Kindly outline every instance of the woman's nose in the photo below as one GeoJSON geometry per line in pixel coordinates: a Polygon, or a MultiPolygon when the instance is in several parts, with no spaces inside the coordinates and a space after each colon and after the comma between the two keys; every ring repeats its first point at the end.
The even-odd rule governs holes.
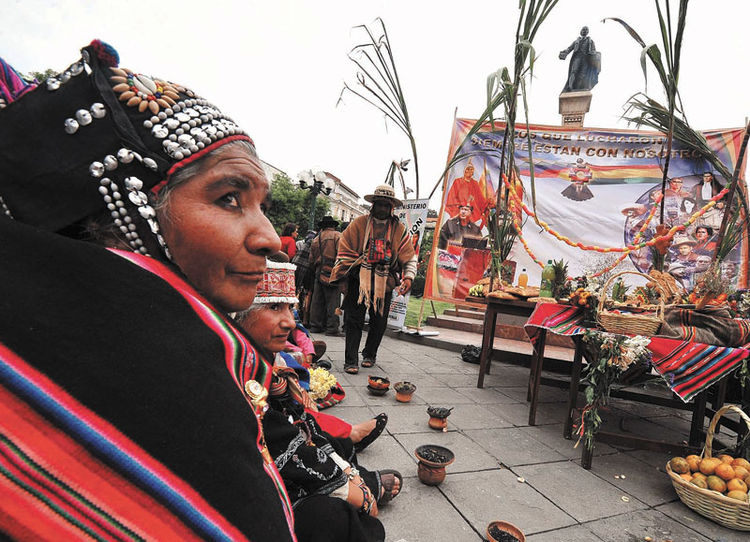
{"type": "Polygon", "coordinates": [[[245,246],[249,252],[266,256],[277,252],[281,250],[281,243],[279,237],[267,217],[259,212],[258,215],[253,217],[248,217],[249,225],[245,240],[245,246]]]}

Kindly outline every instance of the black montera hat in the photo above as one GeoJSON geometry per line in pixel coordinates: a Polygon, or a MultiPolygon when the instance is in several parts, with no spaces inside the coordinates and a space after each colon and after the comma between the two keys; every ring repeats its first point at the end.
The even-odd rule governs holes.
{"type": "Polygon", "coordinates": [[[50,231],[57,231],[84,218],[107,210],[134,250],[147,254],[144,241],[152,233],[166,251],[149,197],[149,191],[155,193],[171,174],[221,145],[237,140],[252,141],[235,123],[207,101],[181,85],[118,67],[119,57],[113,48],[97,39],[83,49],[81,58],[62,72],[12,101],[7,100],[0,112],[0,211],[17,220],[50,231]]]}
{"type": "Polygon", "coordinates": [[[329,227],[338,227],[339,222],[330,215],[325,215],[320,221],[317,226],[319,230],[329,227]]]}

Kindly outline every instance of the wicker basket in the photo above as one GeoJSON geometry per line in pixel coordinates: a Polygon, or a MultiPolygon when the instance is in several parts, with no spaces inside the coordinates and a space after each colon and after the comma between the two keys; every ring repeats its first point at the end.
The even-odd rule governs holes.
{"type": "MultiPolygon", "coordinates": [[[[716,491],[700,488],[685,480],[671,470],[668,462],[666,470],[681,501],[687,506],[696,512],[728,528],[743,531],[750,531],[750,503],[744,502],[727,497],[716,491]]],[[[712,443],[715,427],[723,414],[730,410],[738,413],[750,429],[750,418],[739,407],[729,404],[718,410],[712,419],[707,433],[705,446],[701,457],[710,458],[712,443]]]]}
{"type": "Polygon", "coordinates": [[[657,285],[661,292],[659,303],[654,313],[640,314],[618,313],[608,311],[604,306],[607,299],[607,293],[611,284],[616,278],[625,274],[634,274],[645,278],[651,282],[651,277],[642,273],[634,271],[623,271],[612,276],[604,285],[601,294],[597,311],[597,322],[607,331],[613,333],[652,336],[657,334],[664,319],[664,299],[666,295],[662,289],[657,285]]]}

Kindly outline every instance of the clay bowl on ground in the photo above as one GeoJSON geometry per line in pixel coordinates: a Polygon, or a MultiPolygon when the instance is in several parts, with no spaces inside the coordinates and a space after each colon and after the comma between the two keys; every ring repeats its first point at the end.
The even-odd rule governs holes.
{"type": "Polygon", "coordinates": [[[449,408],[443,407],[428,407],[427,412],[430,417],[427,424],[433,429],[439,430],[443,430],[447,428],[447,419],[454,407],[449,408]]]}
{"type": "Polygon", "coordinates": [[[455,454],[449,449],[443,446],[431,444],[427,444],[417,447],[414,453],[418,461],[432,467],[445,467],[453,463],[455,459],[455,454]]]}
{"type": "Polygon", "coordinates": [[[412,382],[405,381],[394,383],[394,389],[396,392],[396,400],[400,402],[410,402],[412,395],[416,389],[416,387],[412,382]]]}
{"type": "Polygon", "coordinates": [[[387,377],[374,375],[368,375],[368,387],[379,389],[385,389],[387,390],[390,386],[390,381],[387,377]]]}
{"type": "Polygon", "coordinates": [[[386,394],[389,390],[389,388],[375,388],[371,386],[368,384],[367,388],[370,394],[376,396],[382,396],[386,394]]]}
{"type": "Polygon", "coordinates": [[[492,521],[487,528],[487,537],[490,542],[525,542],[526,540],[524,533],[517,527],[509,522],[501,521],[492,521]]]}
{"type": "Polygon", "coordinates": [[[455,458],[454,453],[447,448],[436,445],[421,445],[414,452],[419,462],[417,472],[419,481],[426,485],[433,486],[440,485],[444,480],[446,476],[446,466],[451,464],[455,458]]]}

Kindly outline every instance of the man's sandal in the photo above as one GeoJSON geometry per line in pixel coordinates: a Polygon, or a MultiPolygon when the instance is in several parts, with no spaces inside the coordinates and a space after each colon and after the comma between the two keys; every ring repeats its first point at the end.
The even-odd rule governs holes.
{"type": "Polygon", "coordinates": [[[403,488],[403,477],[398,471],[391,469],[386,469],[378,471],[383,489],[384,489],[383,493],[377,502],[379,506],[387,504],[389,502],[399,494],[403,488]],[[399,483],[398,491],[394,489],[396,479],[399,483]]]}
{"type": "Polygon", "coordinates": [[[364,368],[369,368],[375,365],[375,360],[371,358],[363,358],[361,365],[364,368]]]}
{"type": "Polygon", "coordinates": [[[344,371],[349,374],[358,374],[359,370],[358,366],[354,365],[350,365],[352,366],[346,366],[344,367],[344,371]]]}
{"type": "Polygon", "coordinates": [[[380,413],[374,418],[376,421],[375,427],[360,441],[354,444],[354,449],[357,453],[361,452],[381,435],[388,422],[388,416],[384,413],[380,413]]]}

